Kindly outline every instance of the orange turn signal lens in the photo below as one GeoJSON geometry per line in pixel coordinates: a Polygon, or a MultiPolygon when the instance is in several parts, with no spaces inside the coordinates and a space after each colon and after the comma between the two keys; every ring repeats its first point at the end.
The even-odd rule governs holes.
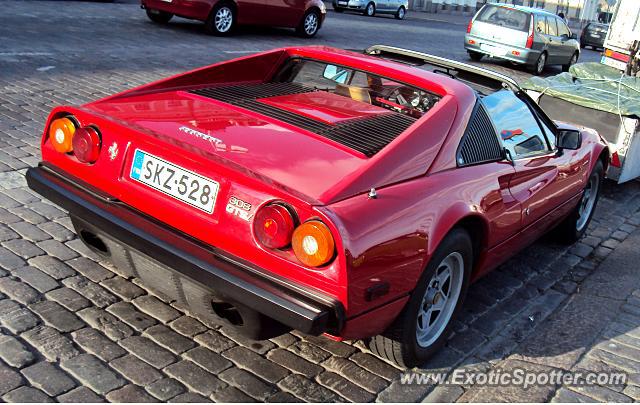
{"type": "Polygon", "coordinates": [[[319,267],[329,262],[334,255],[335,247],[335,243],[332,235],[327,225],[317,220],[313,220],[304,223],[295,229],[292,238],[292,247],[297,258],[304,264],[311,267],[319,267]]]}
{"type": "Polygon", "coordinates": [[[72,139],[76,129],[75,124],[68,118],[59,118],[52,122],[49,128],[49,138],[55,150],[61,153],[67,153],[72,151],[73,149],[72,139]]]}

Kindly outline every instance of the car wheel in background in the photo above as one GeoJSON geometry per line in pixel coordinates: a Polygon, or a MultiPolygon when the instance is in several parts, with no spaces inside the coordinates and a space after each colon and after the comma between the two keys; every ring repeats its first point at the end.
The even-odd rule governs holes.
{"type": "Polygon", "coordinates": [[[535,64],[531,66],[531,70],[535,75],[539,75],[543,72],[546,65],[547,58],[547,54],[546,51],[541,53],[538,59],[535,64]]]}
{"type": "Polygon", "coordinates": [[[393,362],[402,367],[421,366],[444,345],[451,329],[453,320],[461,309],[468,286],[473,260],[472,240],[465,230],[456,228],[447,235],[436,250],[420,278],[403,311],[384,334],[370,338],[367,342],[371,351],[378,356],[393,362]]]}
{"type": "Polygon", "coordinates": [[[578,205],[566,219],[558,226],[557,231],[553,231],[553,235],[557,236],[558,241],[567,244],[572,244],[579,240],[585,233],[591,220],[596,208],[604,175],[604,166],[601,160],[598,161],[590,175],[578,205]]]}
{"type": "Polygon", "coordinates": [[[399,20],[403,20],[404,19],[406,15],[406,11],[403,5],[397,11],[395,15],[395,18],[399,20]]]}
{"type": "Polygon", "coordinates": [[[172,18],[173,14],[158,10],[152,9],[146,9],[146,13],[149,19],[155,23],[164,24],[168,23],[172,18]]]}
{"type": "Polygon", "coordinates": [[[471,60],[475,61],[479,61],[483,58],[483,54],[478,52],[472,51],[468,51],[469,56],[471,60]]]}
{"type": "Polygon", "coordinates": [[[576,63],[577,63],[579,55],[578,52],[575,52],[572,56],[568,63],[569,64],[562,65],[562,71],[564,72],[568,72],[570,67],[576,63]]]}
{"type": "Polygon", "coordinates": [[[205,23],[205,29],[209,34],[222,36],[231,34],[236,24],[236,10],[235,6],[229,3],[218,3],[214,8],[205,23]]]}
{"type": "Polygon", "coordinates": [[[369,2],[365,8],[363,14],[370,17],[375,15],[375,5],[373,2],[369,2]]]}
{"type": "Polygon", "coordinates": [[[320,25],[320,13],[316,10],[308,10],[305,14],[296,30],[299,35],[306,38],[310,38],[316,35],[319,29],[320,25]]]}

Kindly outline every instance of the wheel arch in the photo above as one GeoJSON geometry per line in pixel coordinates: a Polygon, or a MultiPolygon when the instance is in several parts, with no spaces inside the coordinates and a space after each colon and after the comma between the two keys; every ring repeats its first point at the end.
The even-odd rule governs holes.
{"type": "Polygon", "coordinates": [[[323,21],[322,15],[322,11],[319,6],[318,6],[314,4],[307,8],[304,12],[302,16],[299,21],[299,24],[303,22],[305,17],[308,12],[312,11],[316,11],[318,14],[319,19],[318,20],[318,30],[322,27],[323,21]]]}

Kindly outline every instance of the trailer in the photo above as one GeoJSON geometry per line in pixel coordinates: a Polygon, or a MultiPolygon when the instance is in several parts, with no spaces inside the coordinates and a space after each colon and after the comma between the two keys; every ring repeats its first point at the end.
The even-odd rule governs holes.
{"type": "Polygon", "coordinates": [[[609,143],[610,161],[606,177],[621,184],[640,177],[640,78],[624,75],[616,69],[597,63],[583,63],[572,66],[568,72],[547,78],[533,77],[521,85],[525,90],[552,119],[595,129],[609,143]]]}
{"type": "Polygon", "coordinates": [[[608,32],[604,44],[604,51],[602,55],[601,63],[630,74],[627,70],[630,64],[629,62],[635,57],[635,52],[637,52],[638,40],[640,40],[640,1],[636,0],[617,0],[608,32]]]}

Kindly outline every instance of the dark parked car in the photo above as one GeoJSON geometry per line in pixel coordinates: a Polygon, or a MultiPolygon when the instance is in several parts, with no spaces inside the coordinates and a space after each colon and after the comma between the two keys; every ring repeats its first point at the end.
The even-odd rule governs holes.
{"type": "Polygon", "coordinates": [[[248,0],[174,0],[170,1],[162,0],[141,0],[141,7],[146,10],[147,16],[156,23],[166,24],[175,16],[203,21],[207,32],[216,35],[229,35],[237,25],[260,25],[295,28],[298,34],[304,37],[313,37],[320,28],[326,14],[326,8],[322,0],[294,0],[288,1],[266,0],[262,1],[248,0]]]}
{"type": "Polygon", "coordinates": [[[610,25],[601,23],[591,22],[583,30],[580,39],[580,44],[581,48],[586,48],[584,47],[590,46],[594,49],[599,48],[603,48],[605,39],[610,25]]]}

